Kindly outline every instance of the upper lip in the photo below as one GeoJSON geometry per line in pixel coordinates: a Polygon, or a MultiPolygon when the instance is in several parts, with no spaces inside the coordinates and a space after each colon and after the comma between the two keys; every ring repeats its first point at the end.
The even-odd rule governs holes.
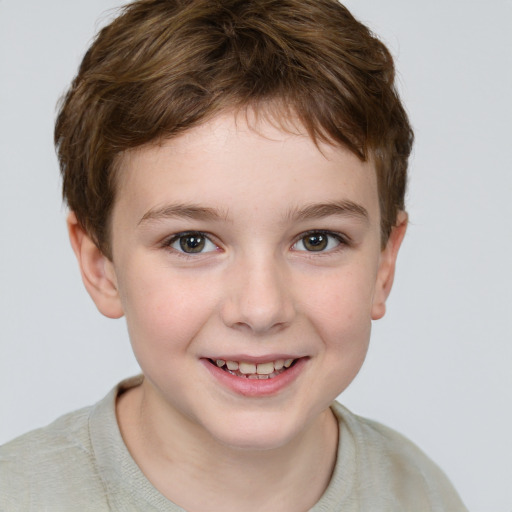
{"type": "Polygon", "coordinates": [[[243,354],[235,354],[206,357],[214,361],[218,360],[231,361],[244,362],[257,364],[262,363],[280,360],[297,359],[305,356],[300,356],[288,354],[281,353],[277,354],[271,354],[259,356],[254,356],[243,354]]]}

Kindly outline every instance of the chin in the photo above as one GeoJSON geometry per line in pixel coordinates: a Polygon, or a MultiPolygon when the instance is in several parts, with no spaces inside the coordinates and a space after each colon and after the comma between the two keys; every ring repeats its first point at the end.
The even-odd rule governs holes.
{"type": "Polygon", "coordinates": [[[289,444],[294,437],[292,436],[274,436],[266,434],[251,435],[251,433],[243,434],[237,436],[230,433],[229,437],[216,439],[223,445],[228,448],[239,451],[257,452],[266,451],[277,450],[289,444]]]}
{"type": "Polygon", "coordinates": [[[266,422],[261,421],[242,421],[238,422],[234,421],[227,421],[216,428],[209,429],[211,435],[219,444],[235,450],[250,451],[265,451],[279,449],[291,443],[299,435],[300,431],[297,427],[289,424],[285,421],[274,420],[266,422]]]}

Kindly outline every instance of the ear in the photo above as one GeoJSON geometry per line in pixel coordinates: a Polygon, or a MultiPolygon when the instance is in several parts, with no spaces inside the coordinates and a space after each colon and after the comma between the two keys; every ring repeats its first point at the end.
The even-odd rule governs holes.
{"type": "Polygon", "coordinates": [[[117,281],[113,264],[100,250],[91,238],[84,230],[79,223],[74,212],[70,212],[67,219],[68,232],[71,244],[78,261],[83,282],[89,294],[100,312],[104,315],[110,318],[119,318],[124,315],[117,286],[117,281]]]}
{"type": "Polygon", "coordinates": [[[383,317],[386,311],[386,301],[391,290],[394,278],[396,262],[399,250],[407,229],[408,217],[406,212],[400,211],[397,217],[397,222],[392,230],[386,246],[381,253],[372,307],[372,320],[377,320],[383,317]]]}

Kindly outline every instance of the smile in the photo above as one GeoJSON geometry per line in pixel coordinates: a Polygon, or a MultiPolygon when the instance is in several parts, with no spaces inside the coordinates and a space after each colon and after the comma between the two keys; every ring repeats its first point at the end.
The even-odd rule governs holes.
{"type": "Polygon", "coordinates": [[[243,378],[255,380],[265,380],[274,378],[283,373],[295,363],[297,359],[281,359],[274,361],[259,363],[253,363],[241,361],[235,361],[218,359],[214,361],[208,360],[219,368],[232,375],[243,378]]]}
{"type": "Polygon", "coordinates": [[[295,358],[286,357],[275,354],[276,359],[269,355],[269,359],[261,358],[247,358],[241,355],[237,357],[233,355],[224,359],[216,357],[202,359],[202,363],[210,375],[225,388],[238,395],[254,398],[262,398],[277,395],[293,385],[295,381],[299,379],[309,365],[310,357],[302,356],[295,358]]]}

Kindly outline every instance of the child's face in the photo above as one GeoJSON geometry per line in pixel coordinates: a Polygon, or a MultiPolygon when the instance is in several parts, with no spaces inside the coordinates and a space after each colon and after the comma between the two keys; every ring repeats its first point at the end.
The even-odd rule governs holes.
{"type": "MultiPolygon", "coordinates": [[[[274,448],[294,439],[303,429],[323,416],[331,401],[349,385],[361,367],[367,351],[372,319],[382,316],[401,236],[393,234],[386,250],[381,251],[379,204],[375,172],[371,163],[364,163],[348,151],[321,144],[320,151],[306,135],[290,135],[262,121],[255,132],[240,118],[227,113],[164,144],[132,152],[122,160],[118,194],[112,217],[113,265],[105,259],[106,275],[111,277],[110,304],[119,297],[119,314],[125,313],[133,348],[145,376],[145,395],[160,412],[221,442],[238,447],[274,448]],[[231,374],[216,365],[217,360],[245,363],[231,374]],[[270,379],[254,379],[255,366],[259,362],[262,375],[274,371],[270,379]],[[279,370],[283,360],[295,361],[289,369],[279,370]]],[[[106,314],[116,317],[111,305],[106,314]]]]}

